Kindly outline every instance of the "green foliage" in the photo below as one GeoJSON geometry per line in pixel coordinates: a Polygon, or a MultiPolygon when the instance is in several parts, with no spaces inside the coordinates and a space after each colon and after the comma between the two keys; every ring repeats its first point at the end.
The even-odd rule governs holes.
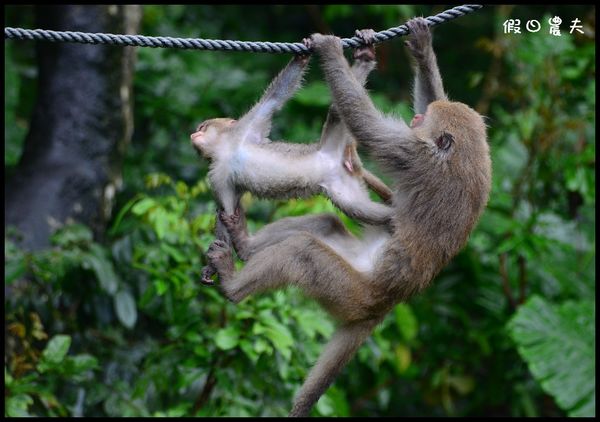
{"type": "MultiPolygon", "coordinates": [[[[69,414],[68,410],[55,394],[60,384],[73,383],[85,384],[92,376],[92,371],[98,368],[98,359],[90,354],[81,354],[73,356],[67,356],[71,343],[71,337],[67,335],[56,335],[50,339],[38,358],[34,357],[35,365],[29,364],[31,368],[25,376],[19,377],[13,377],[5,366],[5,375],[6,403],[5,416],[15,417],[33,416],[42,409],[42,413],[52,416],[65,416],[69,414]]],[[[23,327],[13,323],[9,327],[14,333],[21,334],[20,339],[26,346],[27,342],[23,327]]],[[[23,368],[12,366],[17,373],[23,368]]],[[[26,366],[23,362],[18,362],[17,365],[26,366]]]]}
{"type": "Polygon", "coordinates": [[[526,360],[535,378],[540,382],[543,389],[555,397],[560,407],[568,411],[569,416],[595,416],[595,305],[591,300],[571,301],[562,304],[558,307],[552,305],[539,296],[533,296],[517,312],[508,325],[511,335],[517,344],[520,355],[526,360]]]}
{"type": "MultiPolygon", "coordinates": [[[[5,364],[6,416],[278,416],[287,414],[295,392],[336,325],[315,303],[293,289],[254,296],[237,305],[226,302],[216,289],[199,285],[200,270],[206,263],[204,252],[214,237],[215,204],[205,177],[208,165],[190,147],[189,134],[200,121],[210,117],[242,115],[290,57],[247,53],[207,52],[139,48],[135,81],[135,131],[123,168],[123,190],[118,194],[114,217],[104,237],[95,238],[89,228],[78,224],[61,227],[53,236],[51,248],[33,253],[20,250],[10,229],[5,237],[6,341],[5,364]]],[[[595,42],[589,35],[552,37],[542,32],[508,36],[502,33],[502,21],[509,17],[547,19],[546,12],[588,20],[589,6],[547,8],[490,6],[475,14],[435,28],[435,46],[450,97],[480,108],[487,116],[494,175],[489,205],[464,251],[441,273],[425,293],[393,309],[315,407],[314,416],[480,415],[549,416],[594,414],[593,368],[594,308],[589,299],[595,292],[595,42]]],[[[318,30],[348,36],[358,27],[389,28],[411,16],[436,14],[441,8],[388,5],[303,7],[202,6],[145,6],[141,34],[170,36],[291,41],[318,30]]],[[[18,161],[35,93],[33,43],[7,42],[5,52],[5,166],[9,169],[18,161]]],[[[272,138],[311,143],[318,138],[331,97],[314,59],[304,87],[274,118],[272,138]]],[[[393,40],[378,47],[380,62],[368,84],[373,101],[382,111],[411,120],[410,71],[401,42],[393,40]]],[[[340,213],[323,197],[289,201],[262,201],[243,196],[250,232],[285,216],[336,211],[353,233],[360,234],[360,225],[340,213]]],[[[27,21],[27,14],[14,5],[6,15],[27,21]]],[[[379,171],[362,151],[366,167],[379,171]]]]}

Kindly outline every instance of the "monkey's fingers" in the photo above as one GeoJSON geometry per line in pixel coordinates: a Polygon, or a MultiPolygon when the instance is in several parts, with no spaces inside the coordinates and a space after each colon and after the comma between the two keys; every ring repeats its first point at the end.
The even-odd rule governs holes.
{"type": "Polygon", "coordinates": [[[370,45],[373,44],[376,39],[375,36],[376,32],[372,29],[364,29],[360,30],[356,30],[355,32],[355,36],[362,39],[365,43],[370,45]]]}
{"type": "Polygon", "coordinates": [[[201,284],[211,286],[215,284],[213,280],[210,278],[216,273],[216,269],[213,266],[209,264],[202,269],[201,278],[200,280],[201,284]]]}
{"type": "Polygon", "coordinates": [[[354,50],[353,57],[355,59],[368,61],[372,61],[376,59],[375,48],[373,44],[375,40],[375,36],[376,32],[371,29],[365,29],[361,30],[356,30],[355,35],[363,40],[367,45],[359,47],[354,50]]]}
{"type": "Polygon", "coordinates": [[[309,38],[304,38],[303,37],[302,42],[306,48],[307,47],[310,50],[312,50],[313,46],[312,40],[309,36],[309,38]]]}
{"type": "Polygon", "coordinates": [[[409,30],[409,36],[405,44],[413,55],[417,59],[424,55],[424,51],[431,46],[432,37],[428,23],[423,17],[410,19],[406,24],[409,30]]]}

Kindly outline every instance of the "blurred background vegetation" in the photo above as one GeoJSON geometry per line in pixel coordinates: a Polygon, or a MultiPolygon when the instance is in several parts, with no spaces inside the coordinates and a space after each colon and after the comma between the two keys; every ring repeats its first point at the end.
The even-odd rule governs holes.
{"type": "MultiPolygon", "coordinates": [[[[196,416],[286,415],[293,396],[335,325],[315,304],[293,289],[249,298],[237,307],[227,302],[215,290],[198,284],[206,248],[212,239],[215,205],[206,180],[207,162],[194,154],[188,136],[204,118],[242,115],[290,57],[279,55],[138,48],[134,88],[135,128],[122,170],[124,179],[105,235],[96,238],[85,224],[68,224],[55,231],[51,247],[34,253],[19,248],[15,231],[5,226],[5,415],[98,416],[196,416]]],[[[449,97],[475,107],[487,117],[493,164],[493,189],[488,207],[468,244],[425,293],[394,309],[315,407],[313,415],[336,416],[526,416],[595,415],[595,10],[591,6],[488,6],[477,12],[435,28],[434,45],[449,97]],[[521,34],[504,35],[502,23],[507,19],[521,19],[521,34]],[[548,35],[548,17],[561,16],[561,37],[548,35]],[[531,18],[543,23],[540,33],[528,33],[523,25],[531,18]],[[570,34],[568,28],[575,17],[581,20],[585,34],[570,34]]],[[[449,8],[444,6],[342,5],[304,6],[144,6],[140,33],[145,35],[295,42],[315,31],[350,37],[357,28],[387,29],[418,15],[428,16],[449,8]]],[[[36,94],[35,43],[5,40],[5,176],[10,176],[20,157],[36,94]]],[[[311,143],[317,139],[331,98],[314,59],[305,86],[275,118],[272,138],[311,143]]],[[[411,72],[401,38],[378,45],[378,67],[368,85],[374,102],[383,110],[411,120],[411,72]]],[[[246,195],[250,231],[285,216],[336,210],[322,197],[299,201],[261,201],[246,195]]],[[[33,6],[5,6],[5,26],[33,28],[33,6]]],[[[345,222],[356,231],[359,225],[346,217],[345,222]]],[[[379,171],[362,153],[369,168],[379,171]]]]}

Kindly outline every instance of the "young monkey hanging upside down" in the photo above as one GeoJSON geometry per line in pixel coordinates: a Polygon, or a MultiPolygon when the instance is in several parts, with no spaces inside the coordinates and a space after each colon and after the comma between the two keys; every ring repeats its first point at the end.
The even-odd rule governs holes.
{"type": "MultiPolygon", "coordinates": [[[[356,151],[356,143],[344,125],[334,107],[330,107],[319,144],[299,144],[280,142],[271,142],[267,137],[270,131],[272,117],[299,88],[310,56],[296,56],[288,64],[272,82],[259,102],[238,121],[226,117],[204,121],[191,136],[192,143],[199,153],[210,160],[209,179],[216,197],[219,209],[230,215],[238,208],[241,194],[248,191],[260,197],[278,199],[307,197],[320,193],[327,195],[338,208],[351,217],[365,223],[383,225],[388,223],[393,210],[389,206],[372,201],[369,197],[367,186],[371,188],[386,202],[391,199],[391,191],[382,181],[363,167],[356,151]]],[[[375,67],[375,49],[369,45],[355,49],[352,71],[359,83],[364,84],[368,75],[375,67]]],[[[213,284],[211,277],[216,271],[210,263],[202,269],[201,283],[213,284]]],[[[215,231],[217,241],[231,242],[221,222],[218,218],[215,231]]],[[[358,31],[359,36],[368,41],[375,32],[371,30],[358,31]]]]}
{"type": "Polygon", "coordinates": [[[226,242],[215,241],[208,251],[209,262],[217,269],[221,282],[219,287],[226,297],[237,303],[249,295],[271,289],[296,286],[321,303],[341,324],[312,369],[296,397],[289,416],[305,416],[373,329],[395,305],[427,287],[433,278],[462,248],[486,205],[491,185],[491,164],[484,121],[478,113],[462,103],[447,101],[432,45],[431,35],[426,19],[416,18],[407,23],[409,30],[408,49],[415,62],[414,106],[416,114],[409,128],[403,120],[384,116],[376,109],[360,82],[356,80],[344,56],[340,38],[316,34],[311,37],[312,48],[320,58],[325,77],[333,95],[334,106],[352,135],[395,180],[392,203],[391,233],[382,229],[360,239],[349,233],[335,215],[322,215],[287,218],[268,225],[251,237],[247,233],[244,220],[239,212],[221,216],[236,249],[248,259],[245,265],[238,273],[234,269],[232,253],[226,242]]]}
{"type": "MultiPolygon", "coordinates": [[[[367,185],[385,200],[391,199],[391,190],[375,176],[363,168],[357,153],[355,142],[343,123],[334,107],[330,108],[319,144],[299,144],[280,142],[272,142],[268,139],[273,115],[299,89],[309,56],[297,56],[285,67],[269,86],[260,101],[246,114],[238,120],[227,118],[210,119],[200,124],[196,132],[191,135],[192,143],[201,155],[211,160],[209,178],[218,202],[226,214],[232,214],[238,206],[241,194],[248,191],[262,198],[284,199],[289,198],[304,198],[320,193],[326,194],[338,208],[351,217],[370,224],[387,224],[393,211],[389,206],[370,200],[367,185]]],[[[375,68],[375,53],[373,47],[362,47],[355,50],[352,72],[361,85],[365,83],[368,75],[375,68]]],[[[365,30],[360,34],[368,40],[373,30],[365,30]]]]}

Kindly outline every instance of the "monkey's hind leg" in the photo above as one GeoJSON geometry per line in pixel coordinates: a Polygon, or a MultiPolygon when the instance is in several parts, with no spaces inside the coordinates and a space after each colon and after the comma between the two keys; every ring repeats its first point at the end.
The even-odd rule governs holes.
{"type": "Polygon", "coordinates": [[[250,238],[247,229],[247,224],[244,211],[241,207],[236,207],[234,214],[226,214],[224,210],[221,210],[218,214],[218,218],[228,231],[232,246],[240,259],[243,261],[247,261],[251,253],[249,249],[250,238]]]}
{"type": "Polygon", "coordinates": [[[335,235],[347,237],[353,236],[347,230],[339,218],[333,214],[324,214],[284,218],[269,224],[265,226],[252,235],[248,234],[246,219],[242,208],[238,207],[233,214],[228,215],[224,212],[219,213],[219,217],[229,233],[234,249],[241,260],[246,261],[253,255],[267,247],[278,243],[301,232],[310,233],[318,237],[329,237],[335,235]]]}
{"type": "Polygon", "coordinates": [[[233,264],[224,244],[216,245],[219,252],[209,256],[214,266],[218,269],[223,293],[236,304],[251,294],[273,289],[280,288],[290,285],[299,287],[310,297],[315,299],[337,318],[348,321],[369,317],[373,306],[367,279],[316,237],[306,233],[298,233],[282,241],[265,248],[252,255],[244,267],[237,274],[233,270],[233,264]]]}

